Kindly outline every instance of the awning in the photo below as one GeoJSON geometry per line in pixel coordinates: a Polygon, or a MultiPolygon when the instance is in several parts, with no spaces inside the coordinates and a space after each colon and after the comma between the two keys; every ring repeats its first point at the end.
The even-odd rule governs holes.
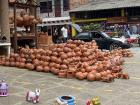
{"type": "Polygon", "coordinates": [[[69,15],[68,17],[60,17],[48,18],[43,18],[43,22],[47,22],[56,21],[69,20],[70,20],[70,19],[69,15]]]}
{"type": "Polygon", "coordinates": [[[70,11],[70,12],[74,12],[87,11],[102,10],[112,9],[121,8],[137,7],[140,7],[140,0],[97,0],[95,1],[96,0],[92,1],[89,3],[85,5],[81,6],[78,7],[71,10],[70,11]]]}
{"type": "Polygon", "coordinates": [[[43,18],[43,20],[42,24],[38,24],[38,26],[49,26],[58,25],[71,24],[71,20],[69,16],[67,17],[62,17],[48,18],[43,18]]]}

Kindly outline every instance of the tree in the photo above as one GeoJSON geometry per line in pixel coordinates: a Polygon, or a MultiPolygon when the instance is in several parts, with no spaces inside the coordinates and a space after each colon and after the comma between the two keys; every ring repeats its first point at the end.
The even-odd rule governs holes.
{"type": "Polygon", "coordinates": [[[101,29],[101,25],[99,24],[90,23],[89,25],[86,25],[81,28],[85,31],[87,31],[97,30],[101,29]]]}

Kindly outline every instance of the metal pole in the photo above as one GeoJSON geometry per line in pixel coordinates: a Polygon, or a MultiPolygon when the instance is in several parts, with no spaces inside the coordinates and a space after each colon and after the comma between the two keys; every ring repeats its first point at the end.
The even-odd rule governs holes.
{"type": "Polygon", "coordinates": [[[16,26],[17,28],[16,15],[16,9],[17,7],[15,3],[14,6],[14,37],[13,35],[14,43],[14,52],[17,52],[18,48],[16,47],[18,46],[17,41],[17,30],[16,26]]]}
{"type": "Polygon", "coordinates": [[[7,42],[10,42],[10,32],[9,19],[9,5],[8,0],[0,0],[0,4],[1,12],[0,10],[1,14],[0,16],[1,16],[0,20],[1,26],[1,34],[5,36],[7,38],[7,42]]]}

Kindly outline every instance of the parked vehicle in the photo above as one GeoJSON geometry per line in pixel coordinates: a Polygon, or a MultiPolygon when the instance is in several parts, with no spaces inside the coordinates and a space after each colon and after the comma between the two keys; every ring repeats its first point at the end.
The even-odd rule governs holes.
{"type": "Polygon", "coordinates": [[[120,41],[123,43],[126,43],[131,44],[129,43],[128,43],[127,38],[126,40],[125,36],[120,36],[122,37],[112,37],[112,39],[120,41]]]}
{"type": "Polygon", "coordinates": [[[128,43],[135,44],[139,44],[140,47],[140,35],[138,34],[131,34],[133,35],[129,35],[129,37],[127,39],[128,43]]]}
{"type": "Polygon", "coordinates": [[[120,47],[124,49],[129,48],[132,46],[128,43],[125,43],[124,41],[124,43],[121,41],[113,39],[110,37],[105,33],[101,31],[92,31],[88,32],[82,32],[77,35],[71,39],[76,40],[82,40],[86,42],[91,42],[89,41],[95,40],[97,44],[100,49],[112,50],[120,47]]]}
{"type": "Polygon", "coordinates": [[[132,34],[130,35],[125,35],[121,37],[115,38],[117,37],[113,37],[113,39],[118,40],[124,42],[126,42],[132,45],[135,44],[139,44],[140,47],[140,35],[138,34],[132,34]]]}

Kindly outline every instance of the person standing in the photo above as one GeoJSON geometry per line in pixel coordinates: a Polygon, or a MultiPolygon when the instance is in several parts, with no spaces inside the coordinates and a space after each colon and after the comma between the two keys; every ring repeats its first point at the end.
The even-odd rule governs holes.
{"type": "Polygon", "coordinates": [[[56,27],[54,31],[53,42],[56,43],[57,43],[58,37],[58,29],[56,27]]]}
{"type": "Polygon", "coordinates": [[[67,42],[68,34],[68,28],[67,30],[66,26],[63,26],[61,29],[63,40],[64,43],[67,42]]]}

